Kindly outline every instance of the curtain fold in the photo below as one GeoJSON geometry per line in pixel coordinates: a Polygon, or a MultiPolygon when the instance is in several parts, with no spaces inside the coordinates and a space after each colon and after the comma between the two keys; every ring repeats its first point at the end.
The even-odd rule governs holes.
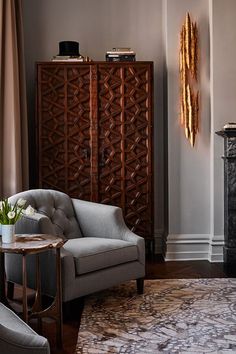
{"type": "Polygon", "coordinates": [[[27,120],[26,94],[25,73],[24,69],[22,11],[21,0],[0,0],[0,94],[0,198],[9,196],[15,193],[28,188],[28,143],[27,120]]]}

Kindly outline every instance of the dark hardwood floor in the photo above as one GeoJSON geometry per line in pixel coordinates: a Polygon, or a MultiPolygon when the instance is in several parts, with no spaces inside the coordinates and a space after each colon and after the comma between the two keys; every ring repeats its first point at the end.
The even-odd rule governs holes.
{"type": "MultiPolygon", "coordinates": [[[[226,277],[224,272],[222,263],[211,263],[207,261],[188,261],[164,262],[160,256],[147,257],[146,268],[146,279],[164,279],[197,278],[221,278],[226,277]]],[[[74,354],[80,322],[80,320],[83,309],[84,302],[86,302],[86,298],[70,303],[70,311],[67,311],[66,318],[64,318],[63,330],[64,334],[63,343],[64,343],[62,351],[55,348],[55,326],[53,322],[45,321],[43,325],[43,335],[47,337],[50,343],[52,354],[74,354]]],[[[145,290],[145,283],[144,285],[144,292],[145,290]]]]}
{"type": "Polygon", "coordinates": [[[164,262],[161,256],[156,255],[152,257],[147,258],[146,267],[146,278],[151,279],[164,279],[199,278],[219,278],[226,277],[223,267],[223,263],[211,263],[207,261],[176,261],[164,262]]]}

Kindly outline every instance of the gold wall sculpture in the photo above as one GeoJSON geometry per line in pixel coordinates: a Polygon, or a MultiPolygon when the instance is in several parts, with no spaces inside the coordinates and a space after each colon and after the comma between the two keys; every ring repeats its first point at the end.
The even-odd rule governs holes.
{"type": "Polygon", "coordinates": [[[180,37],[179,69],[180,79],[180,122],[184,129],[185,135],[189,141],[192,147],[194,146],[197,132],[199,131],[199,92],[196,88],[198,79],[197,80],[198,72],[197,68],[198,64],[198,34],[197,25],[191,21],[189,13],[187,13],[184,23],[181,30],[180,37]]]}

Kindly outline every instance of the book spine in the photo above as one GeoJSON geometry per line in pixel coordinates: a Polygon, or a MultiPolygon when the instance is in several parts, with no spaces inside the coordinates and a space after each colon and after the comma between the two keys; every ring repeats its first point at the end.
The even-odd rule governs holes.
{"type": "Polygon", "coordinates": [[[129,51],[132,51],[130,47],[114,47],[113,46],[112,51],[127,51],[125,52],[129,51]]]}
{"type": "Polygon", "coordinates": [[[109,57],[111,56],[106,56],[106,61],[111,62],[118,62],[131,61],[135,61],[135,56],[121,56],[113,57],[115,56],[109,57]]]}
{"type": "Polygon", "coordinates": [[[132,51],[107,51],[106,54],[110,54],[125,55],[135,55],[136,53],[132,51]]]}
{"type": "Polygon", "coordinates": [[[106,57],[124,57],[122,58],[126,57],[131,58],[131,57],[135,57],[135,55],[133,54],[106,54],[106,57]]]}

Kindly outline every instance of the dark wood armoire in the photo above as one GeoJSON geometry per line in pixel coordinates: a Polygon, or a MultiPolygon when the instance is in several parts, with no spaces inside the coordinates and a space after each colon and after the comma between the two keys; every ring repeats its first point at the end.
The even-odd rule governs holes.
{"type": "Polygon", "coordinates": [[[38,155],[39,187],[60,190],[76,198],[120,206],[123,210],[126,223],[131,230],[149,240],[153,240],[153,174],[152,151],[153,89],[153,62],[147,62],[81,62],[39,62],[37,66],[37,99],[38,155]]]}

